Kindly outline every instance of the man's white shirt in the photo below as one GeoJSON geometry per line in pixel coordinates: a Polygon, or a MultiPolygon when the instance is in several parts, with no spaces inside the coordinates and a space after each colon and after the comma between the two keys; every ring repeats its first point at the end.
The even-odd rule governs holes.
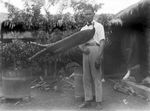
{"type": "Polygon", "coordinates": [[[104,29],[103,25],[93,20],[92,25],[87,26],[89,25],[85,25],[85,26],[81,28],[81,32],[82,30],[93,29],[93,25],[94,25],[95,31],[95,33],[93,37],[90,41],[87,42],[89,42],[94,40],[95,42],[99,44],[100,40],[105,39],[105,36],[104,29]]]}

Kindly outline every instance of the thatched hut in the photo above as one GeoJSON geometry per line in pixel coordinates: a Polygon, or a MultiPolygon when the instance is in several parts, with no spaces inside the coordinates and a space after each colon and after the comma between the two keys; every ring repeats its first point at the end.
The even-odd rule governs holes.
{"type": "Polygon", "coordinates": [[[140,78],[140,80],[147,76],[149,76],[150,64],[150,57],[149,59],[150,53],[150,42],[149,44],[150,38],[150,1],[148,0],[141,0],[141,1],[127,8],[116,14],[114,19],[110,22],[111,26],[107,29],[113,31],[109,34],[109,38],[111,42],[111,44],[105,48],[104,61],[104,71],[107,77],[109,75],[115,76],[115,75],[120,78],[124,76],[127,72],[128,69],[134,69],[136,65],[136,71],[136,77],[140,78]]]}

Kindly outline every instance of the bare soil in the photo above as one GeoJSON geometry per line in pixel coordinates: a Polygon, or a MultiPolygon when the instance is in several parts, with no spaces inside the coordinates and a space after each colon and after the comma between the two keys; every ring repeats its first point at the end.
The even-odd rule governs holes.
{"type": "MultiPolygon", "coordinates": [[[[75,99],[74,95],[74,91],[72,88],[64,89],[66,90],[59,88],[62,90],[52,90],[52,89],[48,91],[40,90],[37,88],[34,89],[31,89],[31,99],[27,101],[19,102],[15,100],[11,100],[5,101],[6,102],[0,104],[0,111],[9,111],[13,110],[18,111],[59,111],[78,111],[83,110],[88,111],[86,110],[93,111],[91,110],[95,111],[94,102],[92,107],[88,109],[79,109],[78,106],[83,102],[76,99],[75,99]]],[[[103,83],[103,104],[102,102],[103,107],[103,111],[150,111],[150,107],[148,103],[140,98],[139,97],[129,96],[113,90],[113,84],[109,81],[107,81],[103,83]]]]}

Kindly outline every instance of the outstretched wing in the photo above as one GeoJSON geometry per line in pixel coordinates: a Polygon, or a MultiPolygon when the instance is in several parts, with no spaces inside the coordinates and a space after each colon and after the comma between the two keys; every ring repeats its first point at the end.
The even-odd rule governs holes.
{"type": "Polygon", "coordinates": [[[42,50],[36,53],[36,54],[29,58],[29,60],[35,59],[34,58],[39,56],[48,52],[51,53],[51,57],[52,56],[59,53],[67,50],[74,47],[84,43],[88,41],[93,37],[95,32],[95,28],[94,28],[92,29],[91,29],[80,31],[74,34],[70,35],[70,36],[65,38],[61,40],[56,42],[57,43],[54,43],[46,48],[45,48],[42,50]]]}

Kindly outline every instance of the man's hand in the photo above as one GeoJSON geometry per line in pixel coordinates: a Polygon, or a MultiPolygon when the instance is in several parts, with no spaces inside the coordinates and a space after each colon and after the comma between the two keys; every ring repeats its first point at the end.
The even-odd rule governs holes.
{"type": "Polygon", "coordinates": [[[98,69],[99,69],[101,64],[102,58],[102,54],[100,57],[99,55],[96,59],[95,64],[95,68],[98,69]]]}
{"type": "Polygon", "coordinates": [[[86,48],[82,50],[83,53],[87,55],[91,52],[90,51],[88,48],[86,48]]]}

